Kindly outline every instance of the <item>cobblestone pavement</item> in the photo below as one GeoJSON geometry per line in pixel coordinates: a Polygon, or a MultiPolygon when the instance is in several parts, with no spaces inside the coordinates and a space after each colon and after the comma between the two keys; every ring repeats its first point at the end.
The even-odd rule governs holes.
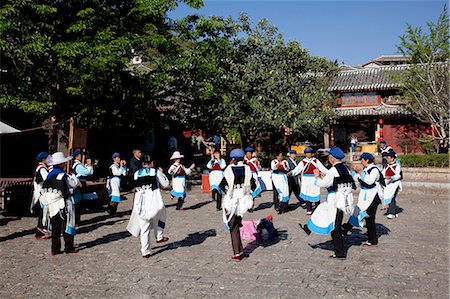
{"type": "Polygon", "coordinates": [[[448,298],[449,259],[448,196],[399,195],[399,206],[404,209],[397,219],[387,220],[382,211],[378,212],[379,247],[366,249],[359,245],[365,240],[365,229],[360,233],[354,230],[352,236],[346,238],[346,244],[349,248],[347,260],[332,260],[328,257],[331,253],[330,236],[306,235],[297,224],[308,220],[303,209],[298,208],[283,215],[276,215],[270,204],[272,194],[267,192],[257,199],[258,210],[245,216],[246,221],[273,214],[275,226],[282,231],[281,238],[273,244],[251,244],[246,248],[250,253],[249,257],[240,262],[231,261],[230,238],[222,223],[221,213],[215,211],[215,203],[210,203],[208,194],[202,194],[197,186],[187,194],[186,211],[176,211],[166,191],[167,217],[166,235],[171,238],[166,245],[153,243],[153,254],[148,260],[140,257],[140,244],[138,239],[130,236],[126,230],[132,204],[132,197],[120,204],[119,213],[122,217],[109,217],[103,212],[82,215],[82,222],[75,240],[80,249],[79,254],[50,256],[50,240],[34,240],[33,229],[36,221],[33,217],[12,221],[0,227],[0,298],[63,297],[79,298],[90,297],[188,298],[234,298],[241,296],[248,298],[420,298],[448,298]]]}

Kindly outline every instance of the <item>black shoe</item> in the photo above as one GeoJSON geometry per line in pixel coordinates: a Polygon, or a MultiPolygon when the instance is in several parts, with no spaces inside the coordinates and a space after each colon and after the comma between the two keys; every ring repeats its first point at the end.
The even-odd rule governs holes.
{"type": "Polygon", "coordinates": [[[311,234],[311,230],[308,228],[306,224],[305,225],[299,224],[300,228],[309,236],[311,234]]]}
{"type": "Polygon", "coordinates": [[[346,258],[346,256],[338,256],[334,254],[332,255],[331,255],[328,257],[334,259],[345,260],[346,258]]]}

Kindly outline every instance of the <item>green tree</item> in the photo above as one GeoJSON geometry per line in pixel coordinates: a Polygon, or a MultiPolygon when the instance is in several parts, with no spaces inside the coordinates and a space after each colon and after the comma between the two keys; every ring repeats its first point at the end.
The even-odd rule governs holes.
{"type": "MultiPolygon", "coordinates": [[[[127,1],[71,0],[64,1],[50,0],[15,0],[2,3],[0,14],[0,44],[2,77],[0,91],[0,103],[3,108],[14,108],[40,116],[55,115],[66,118],[77,112],[79,121],[91,127],[103,127],[120,126],[135,127],[140,123],[148,123],[152,110],[156,116],[154,98],[162,92],[166,81],[167,62],[164,57],[171,57],[177,50],[176,41],[173,37],[173,23],[167,16],[168,11],[174,9],[180,1],[172,0],[131,0],[127,1]],[[151,71],[145,76],[131,76],[126,69],[129,62],[136,53],[144,55],[151,71]]],[[[199,8],[202,4],[202,0],[185,0],[188,5],[199,8]]]]}
{"type": "Polygon", "coordinates": [[[428,22],[428,32],[426,32],[420,27],[413,27],[408,24],[406,33],[400,37],[401,42],[398,46],[400,52],[411,57],[410,66],[398,79],[402,85],[405,96],[411,100],[411,109],[418,119],[433,125],[442,147],[448,148],[449,124],[450,120],[449,77],[449,69],[450,47],[449,40],[450,36],[449,32],[450,28],[447,7],[445,6],[436,23],[428,22]]]}
{"type": "Polygon", "coordinates": [[[285,128],[291,128],[293,132],[304,138],[322,136],[324,131],[335,121],[335,114],[333,108],[333,95],[327,90],[328,82],[335,69],[335,65],[324,58],[312,56],[296,40],[286,43],[277,29],[266,20],[261,20],[256,26],[252,26],[248,18],[244,15],[239,18],[239,25],[243,32],[244,36],[236,41],[236,55],[227,76],[227,87],[228,91],[224,97],[224,111],[220,120],[227,127],[238,129],[244,142],[255,143],[271,134],[283,134],[285,128]]]}

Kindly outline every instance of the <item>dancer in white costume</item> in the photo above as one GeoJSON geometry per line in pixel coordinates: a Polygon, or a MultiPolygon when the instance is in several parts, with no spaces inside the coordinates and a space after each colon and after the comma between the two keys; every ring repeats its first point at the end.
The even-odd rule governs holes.
{"type": "Polygon", "coordinates": [[[243,163],[244,153],[242,149],[235,149],[231,151],[230,156],[233,161],[225,170],[225,176],[220,186],[221,190],[227,190],[223,200],[223,217],[224,223],[230,232],[233,251],[232,260],[240,261],[243,257],[243,248],[239,228],[241,225],[243,215],[253,206],[253,198],[251,192],[251,186],[254,179],[252,175],[250,167],[243,163]]]}
{"type": "Polygon", "coordinates": [[[33,198],[31,206],[32,214],[35,208],[39,210],[38,223],[36,228],[35,239],[48,239],[50,236],[50,232],[44,227],[43,222],[43,216],[45,207],[40,199],[41,195],[42,186],[47,177],[49,172],[47,164],[49,163],[49,154],[46,152],[40,152],[36,158],[39,163],[36,168],[34,177],[33,182],[33,198]]]}
{"type": "Polygon", "coordinates": [[[126,168],[122,167],[120,164],[121,161],[120,154],[116,152],[112,156],[113,162],[109,168],[109,176],[107,180],[107,190],[109,194],[110,200],[108,207],[108,213],[112,215],[116,214],[118,206],[121,200],[120,190],[120,186],[121,178],[126,175],[126,168]]]}
{"type": "Polygon", "coordinates": [[[144,167],[136,171],[134,175],[135,188],[135,195],[132,213],[127,229],[134,237],[140,237],[141,245],[141,253],[144,258],[149,258],[151,253],[150,240],[150,233],[153,228],[157,244],[166,242],[170,239],[164,236],[164,232],[166,220],[166,212],[161,193],[160,188],[166,188],[171,184],[161,169],[156,169],[153,164],[149,156],[145,156],[143,160],[144,167]]]}
{"type": "Polygon", "coordinates": [[[361,187],[358,198],[358,201],[353,213],[348,222],[343,227],[345,235],[350,230],[352,226],[359,227],[363,227],[364,223],[367,228],[368,241],[363,244],[365,246],[376,246],[378,243],[378,239],[376,233],[376,228],[375,219],[378,206],[381,202],[379,198],[383,198],[383,189],[384,181],[379,169],[375,164],[373,155],[365,152],[361,154],[360,158],[363,169],[356,165],[353,167],[354,171],[352,173],[355,180],[359,181],[361,187]]]}
{"type": "Polygon", "coordinates": [[[251,147],[246,147],[245,150],[244,164],[248,165],[250,167],[254,181],[255,181],[255,186],[252,190],[252,194],[253,198],[256,198],[262,191],[258,178],[258,171],[262,170],[261,169],[261,166],[257,158],[254,153],[254,149],[251,147]]]}
{"type": "Polygon", "coordinates": [[[177,203],[176,210],[182,210],[182,206],[185,200],[186,196],[186,175],[189,175],[195,167],[195,164],[193,164],[188,168],[187,168],[181,164],[181,159],[185,157],[179,151],[175,151],[171,156],[170,160],[174,160],[174,162],[169,168],[168,172],[172,177],[172,189],[171,194],[172,198],[177,198],[177,203]]]}
{"type": "Polygon", "coordinates": [[[320,202],[320,188],[315,183],[314,170],[317,169],[323,174],[327,174],[328,171],[323,165],[317,158],[313,157],[313,149],[309,147],[304,150],[305,157],[289,175],[300,175],[301,183],[300,193],[300,197],[306,202],[307,215],[311,215],[313,211],[318,205],[320,202]]]}
{"type": "Polygon", "coordinates": [[[225,159],[221,158],[220,151],[216,150],[213,154],[210,161],[207,164],[207,168],[211,170],[209,174],[210,189],[212,193],[212,197],[216,202],[216,211],[220,211],[222,207],[222,198],[223,190],[221,190],[219,186],[224,176],[224,169],[226,168],[226,164],[225,159]]]}
{"type": "Polygon", "coordinates": [[[352,194],[352,189],[355,188],[353,179],[348,169],[341,160],[345,157],[345,153],[338,147],[333,147],[327,151],[329,153],[328,160],[333,166],[329,170],[326,175],[322,179],[319,169],[314,169],[315,181],[316,186],[327,188],[328,194],[325,202],[320,204],[313,213],[306,226],[301,226],[308,235],[312,232],[319,234],[326,234],[331,233],[334,246],[334,254],[329,257],[331,258],[346,259],[346,254],[344,246],[344,241],[341,228],[344,212],[348,214],[351,212],[353,199],[352,194]]]}
{"type": "Polygon", "coordinates": [[[401,167],[400,163],[396,160],[397,154],[391,149],[385,156],[387,163],[382,172],[385,180],[386,186],[384,189],[384,193],[383,200],[384,204],[389,205],[387,213],[387,219],[393,219],[397,217],[397,210],[396,197],[398,193],[402,191],[402,174],[401,167]]]}
{"type": "Polygon", "coordinates": [[[284,213],[288,205],[289,199],[289,186],[287,176],[288,171],[289,173],[289,166],[287,161],[283,159],[285,157],[281,151],[277,156],[278,157],[271,162],[272,178],[273,188],[273,193],[274,206],[278,213],[280,214],[284,213]]]}

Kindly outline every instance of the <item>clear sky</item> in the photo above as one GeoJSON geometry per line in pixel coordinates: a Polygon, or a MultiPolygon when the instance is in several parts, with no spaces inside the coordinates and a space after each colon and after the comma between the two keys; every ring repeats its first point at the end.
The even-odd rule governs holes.
{"type": "Polygon", "coordinates": [[[267,18],[272,24],[276,25],[286,40],[297,40],[314,55],[322,56],[350,65],[362,64],[384,54],[398,54],[396,46],[399,42],[399,36],[406,32],[406,23],[426,28],[426,23],[430,21],[435,22],[447,1],[439,0],[393,0],[325,1],[319,0],[313,1],[293,0],[289,1],[265,0],[206,0],[204,7],[198,10],[190,9],[185,5],[181,5],[174,11],[169,14],[173,19],[196,13],[206,16],[216,15],[237,17],[241,11],[248,14],[254,23],[263,18],[267,18]]]}

